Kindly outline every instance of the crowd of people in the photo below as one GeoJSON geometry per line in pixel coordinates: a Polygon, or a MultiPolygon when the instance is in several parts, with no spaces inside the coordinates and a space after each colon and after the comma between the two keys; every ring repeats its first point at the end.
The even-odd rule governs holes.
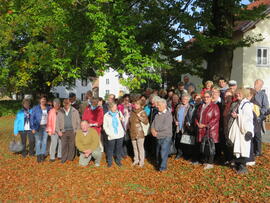
{"type": "Polygon", "coordinates": [[[87,166],[92,159],[96,167],[100,166],[101,157],[103,152],[106,156],[107,166],[111,167],[114,163],[120,167],[122,166],[122,160],[129,156],[133,159],[133,166],[144,167],[145,158],[153,160],[158,171],[167,170],[167,161],[170,156],[176,159],[184,158],[192,164],[203,164],[205,170],[213,168],[215,163],[231,166],[240,174],[247,173],[247,165],[255,165],[257,156],[262,156],[262,124],[269,111],[268,97],[262,89],[264,82],[258,78],[254,83],[254,88],[239,88],[234,80],[228,82],[221,77],[215,85],[213,81],[206,81],[205,86],[199,94],[194,84],[189,81],[189,77],[185,75],[183,82],[179,82],[177,88],[171,88],[167,90],[153,90],[148,88],[141,94],[127,94],[118,99],[112,94],[108,95],[106,101],[93,95],[91,91],[87,92],[84,101],[80,102],[76,99],[76,95],[72,93],[62,101],[58,97],[49,102],[45,96],[41,96],[38,104],[31,108],[31,103],[30,99],[24,99],[22,103],[23,108],[17,113],[14,125],[14,135],[20,135],[23,146],[22,156],[36,156],[38,163],[45,161],[48,156],[51,163],[58,159],[63,163],[74,160],[75,156],[79,156],[79,165],[87,166]]]}

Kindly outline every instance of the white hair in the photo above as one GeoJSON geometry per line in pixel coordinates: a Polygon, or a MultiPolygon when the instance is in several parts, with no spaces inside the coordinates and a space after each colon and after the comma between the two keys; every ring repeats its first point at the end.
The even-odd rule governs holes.
{"type": "Polygon", "coordinates": [[[158,96],[153,96],[152,101],[153,102],[158,102],[161,98],[158,96]]]}
{"type": "Polygon", "coordinates": [[[165,99],[161,98],[159,99],[155,102],[163,104],[167,106],[167,101],[165,99]]]}

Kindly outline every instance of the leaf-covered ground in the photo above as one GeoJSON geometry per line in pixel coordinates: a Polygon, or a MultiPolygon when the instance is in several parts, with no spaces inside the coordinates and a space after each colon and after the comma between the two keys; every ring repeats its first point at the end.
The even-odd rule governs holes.
{"type": "Polygon", "coordinates": [[[62,202],[72,201],[111,202],[181,202],[186,200],[189,202],[211,202],[215,201],[230,202],[270,202],[270,145],[264,145],[264,155],[257,160],[256,166],[249,168],[249,174],[245,175],[237,175],[232,169],[225,166],[215,166],[213,170],[204,171],[202,165],[194,166],[184,160],[175,160],[170,157],[168,166],[170,170],[162,173],[155,171],[152,165],[147,160],[144,168],[131,167],[132,159],[127,159],[123,161],[123,167],[120,168],[114,165],[111,169],[106,167],[105,159],[103,157],[101,167],[95,168],[92,163],[87,167],[78,167],[78,157],[72,162],[62,164],[58,161],[52,163],[47,160],[39,165],[34,157],[23,158],[19,155],[12,154],[8,150],[8,143],[10,142],[12,133],[13,117],[0,117],[0,202],[12,202],[16,201],[25,202],[49,202],[53,201],[62,202]]]}

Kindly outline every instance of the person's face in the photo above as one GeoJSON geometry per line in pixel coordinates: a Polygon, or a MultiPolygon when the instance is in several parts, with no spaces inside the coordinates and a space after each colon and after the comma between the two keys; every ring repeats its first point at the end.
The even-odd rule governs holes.
{"type": "Polygon", "coordinates": [[[179,84],[178,88],[180,91],[184,90],[184,86],[180,85],[179,84]]]}
{"type": "MultiPolygon", "coordinates": [[[[141,99],[139,99],[143,102],[141,103],[146,103],[146,98],[145,97],[141,97],[141,99]]],[[[128,100],[128,102],[129,102],[129,101],[128,100]]]]}
{"type": "Polygon", "coordinates": [[[168,96],[170,99],[173,95],[173,92],[168,92],[168,96]]]}
{"type": "Polygon", "coordinates": [[[220,88],[224,88],[226,86],[226,82],[223,80],[219,80],[219,84],[218,82],[220,88]]]}
{"type": "Polygon", "coordinates": [[[117,110],[117,105],[114,105],[110,108],[111,112],[116,112],[117,110]]]}
{"type": "Polygon", "coordinates": [[[210,83],[206,83],[205,87],[207,88],[205,89],[211,89],[212,84],[210,83]]]}
{"type": "Polygon", "coordinates": [[[181,98],[183,99],[181,101],[183,105],[184,105],[188,104],[189,100],[189,98],[185,96],[181,98]]]}
{"type": "Polygon", "coordinates": [[[46,98],[41,98],[40,101],[41,106],[42,105],[46,105],[47,101],[46,98]]]}
{"type": "MultiPolygon", "coordinates": [[[[124,104],[129,104],[130,102],[130,101],[129,97],[125,97],[124,100],[124,104]]],[[[143,97],[142,96],[142,98],[143,98],[143,97]]]]}
{"type": "Polygon", "coordinates": [[[141,107],[141,105],[139,103],[135,102],[134,104],[134,108],[135,110],[139,110],[141,107]]]}
{"type": "Polygon", "coordinates": [[[197,95],[194,99],[196,104],[200,104],[202,100],[201,96],[199,95],[197,95]]]}
{"type": "Polygon", "coordinates": [[[81,124],[81,128],[83,132],[87,132],[89,128],[89,126],[87,122],[82,122],[81,124]]]}
{"type": "Polygon", "coordinates": [[[56,102],[53,102],[53,106],[57,111],[60,107],[60,103],[56,102]]]}
{"type": "Polygon", "coordinates": [[[227,101],[231,101],[233,96],[231,92],[226,92],[225,95],[225,99],[226,103],[227,101]]]}
{"type": "Polygon", "coordinates": [[[185,83],[188,83],[189,81],[189,77],[185,76],[183,80],[184,80],[185,83]]]}
{"type": "Polygon", "coordinates": [[[100,99],[98,102],[98,106],[102,107],[103,103],[100,99]]]}
{"type": "Polygon", "coordinates": [[[259,81],[255,81],[254,86],[254,88],[257,92],[261,90],[263,85],[263,83],[262,82],[258,80],[259,81]]]}
{"type": "Polygon", "coordinates": [[[98,106],[98,102],[100,102],[96,99],[92,99],[91,102],[92,106],[94,107],[98,106]]]}
{"type": "Polygon", "coordinates": [[[72,97],[69,99],[72,104],[75,100],[76,102],[76,96],[72,97]]]}
{"type": "Polygon", "coordinates": [[[220,96],[220,92],[218,90],[214,90],[213,92],[212,90],[212,96],[213,100],[215,100],[219,98],[220,96]]]}
{"type": "Polygon", "coordinates": [[[203,99],[203,101],[207,104],[209,104],[210,103],[212,98],[211,97],[208,93],[205,93],[203,99]]]}
{"type": "Polygon", "coordinates": [[[160,103],[157,103],[157,107],[159,112],[163,112],[166,108],[166,105],[162,103],[158,102],[160,103]]]}
{"type": "Polygon", "coordinates": [[[69,109],[70,108],[70,104],[71,104],[69,99],[66,99],[63,101],[63,105],[65,109],[69,109]]]}
{"type": "Polygon", "coordinates": [[[191,84],[188,88],[188,92],[190,93],[194,91],[195,90],[193,86],[191,84]]]}
{"type": "Polygon", "coordinates": [[[235,92],[237,88],[237,85],[233,85],[228,88],[233,92],[235,92]]]}
{"type": "Polygon", "coordinates": [[[172,98],[172,102],[175,104],[177,104],[179,101],[179,97],[176,95],[175,94],[172,98]]]}
{"type": "Polygon", "coordinates": [[[236,92],[235,96],[236,94],[236,99],[240,101],[243,99],[243,95],[239,92],[236,92]]]}
{"type": "Polygon", "coordinates": [[[110,95],[108,98],[108,102],[111,103],[109,102],[114,102],[114,96],[110,95]]]}
{"type": "Polygon", "coordinates": [[[29,109],[30,107],[30,103],[28,102],[24,102],[23,106],[25,109],[29,109]]]}

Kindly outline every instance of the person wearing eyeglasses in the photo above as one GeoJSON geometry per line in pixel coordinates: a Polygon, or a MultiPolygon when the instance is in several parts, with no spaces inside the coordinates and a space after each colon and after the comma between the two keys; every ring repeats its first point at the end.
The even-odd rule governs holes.
{"type": "MultiPolygon", "coordinates": [[[[219,142],[219,127],[220,113],[218,105],[212,102],[212,92],[210,91],[206,91],[203,96],[203,104],[200,105],[197,112],[197,117],[195,121],[196,124],[198,128],[198,143],[202,144],[204,140],[205,139],[209,138],[211,141],[215,143],[215,144],[219,142]]],[[[203,153],[202,156],[202,162],[203,162],[205,166],[204,168],[205,170],[214,168],[213,167],[214,159],[214,153],[203,153]]]]}

